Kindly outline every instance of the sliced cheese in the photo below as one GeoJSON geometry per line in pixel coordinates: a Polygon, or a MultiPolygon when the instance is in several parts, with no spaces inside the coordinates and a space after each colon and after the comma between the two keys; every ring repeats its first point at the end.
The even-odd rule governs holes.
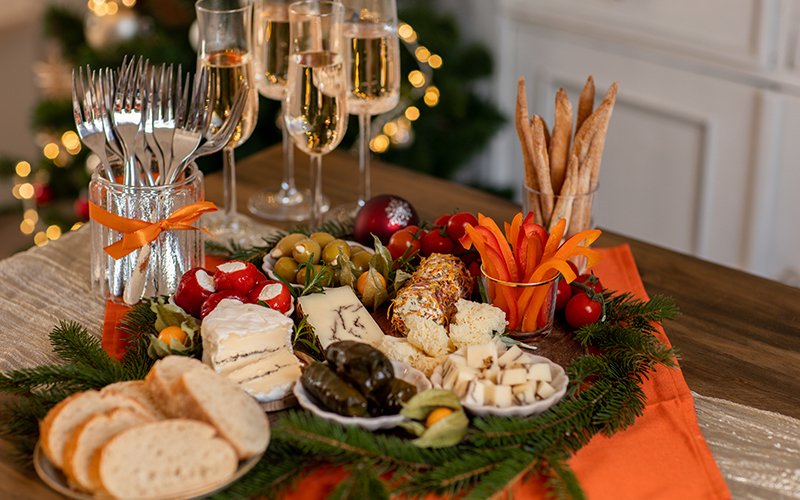
{"type": "Polygon", "coordinates": [[[473,379],[469,384],[467,390],[465,401],[465,403],[479,406],[483,406],[485,403],[485,385],[481,383],[477,380],[473,379]]]}
{"type": "Polygon", "coordinates": [[[524,368],[513,368],[504,370],[499,373],[497,382],[501,384],[507,385],[511,386],[521,384],[527,381],[528,371],[524,368]]]}
{"type": "Polygon", "coordinates": [[[523,358],[527,355],[516,345],[514,345],[510,348],[497,359],[499,366],[504,368],[512,365],[519,362],[523,358]]]}
{"type": "Polygon", "coordinates": [[[493,343],[489,343],[487,344],[466,346],[466,357],[467,365],[473,368],[482,369],[489,368],[497,362],[497,346],[493,343]]]}
{"type": "Polygon", "coordinates": [[[543,381],[538,383],[537,394],[542,400],[547,398],[556,392],[554,387],[547,382],[543,381]]]}
{"type": "Polygon", "coordinates": [[[507,385],[498,384],[494,386],[493,397],[493,403],[495,406],[503,408],[513,406],[513,401],[512,388],[507,385]]]}
{"type": "Polygon", "coordinates": [[[512,387],[512,393],[516,402],[521,405],[530,404],[535,402],[535,399],[537,384],[536,382],[526,382],[512,387]]]}
{"type": "Polygon", "coordinates": [[[384,333],[348,285],[336,288],[327,288],[324,292],[307,295],[299,298],[298,303],[302,313],[312,327],[323,349],[335,341],[353,340],[367,343],[379,349],[384,339],[384,333]]]}
{"type": "Polygon", "coordinates": [[[254,362],[228,373],[227,377],[235,381],[246,391],[259,401],[264,402],[279,400],[290,393],[294,383],[301,377],[301,370],[299,360],[289,350],[283,350],[261,358],[254,362]]]}

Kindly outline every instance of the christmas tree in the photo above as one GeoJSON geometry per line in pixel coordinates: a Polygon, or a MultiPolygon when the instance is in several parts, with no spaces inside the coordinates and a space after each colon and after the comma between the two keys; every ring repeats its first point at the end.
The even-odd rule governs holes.
{"type": "MultiPolygon", "coordinates": [[[[72,68],[89,64],[93,68],[118,67],[125,55],[142,55],[155,64],[168,63],[181,64],[185,71],[194,69],[196,54],[190,42],[190,31],[195,19],[193,0],[90,0],[82,12],[55,5],[48,8],[44,17],[44,31],[55,47],[36,68],[38,83],[42,96],[35,109],[31,124],[43,155],[35,159],[0,157],[0,177],[14,178],[13,196],[20,200],[20,231],[31,236],[35,244],[42,245],[59,237],[63,232],[76,229],[89,219],[86,192],[91,170],[97,162],[82,145],[74,129],[70,85],[72,68]]],[[[448,179],[472,156],[485,146],[504,121],[497,109],[472,91],[472,82],[491,76],[492,64],[490,53],[481,46],[461,43],[456,23],[451,17],[437,13],[423,1],[405,2],[400,0],[398,34],[406,50],[401,50],[401,103],[394,111],[373,119],[372,152],[387,161],[448,179]]],[[[261,98],[257,128],[248,141],[236,150],[240,158],[280,141],[280,134],[275,124],[280,103],[261,98]]],[[[352,148],[357,137],[358,125],[353,121],[341,148],[352,148]]],[[[218,158],[205,158],[198,162],[206,173],[222,165],[218,158]]]]}

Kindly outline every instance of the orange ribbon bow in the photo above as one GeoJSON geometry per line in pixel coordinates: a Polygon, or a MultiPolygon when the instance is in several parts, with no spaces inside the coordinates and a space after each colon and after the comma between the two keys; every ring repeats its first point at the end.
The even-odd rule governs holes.
{"type": "Polygon", "coordinates": [[[155,240],[163,231],[176,230],[202,230],[208,233],[206,229],[197,227],[192,225],[201,215],[218,210],[214,202],[202,201],[185,206],[178,209],[165,219],[153,223],[141,220],[126,218],[109,212],[93,202],[89,202],[89,217],[104,226],[123,233],[123,237],[118,241],[104,248],[104,251],[115,259],[119,259],[144,246],[155,240]]]}

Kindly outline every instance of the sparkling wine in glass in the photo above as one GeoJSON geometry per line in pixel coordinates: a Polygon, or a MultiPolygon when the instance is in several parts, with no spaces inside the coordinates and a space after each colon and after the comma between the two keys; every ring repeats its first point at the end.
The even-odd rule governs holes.
{"type": "Polygon", "coordinates": [[[223,149],[224,211],[206,219],[206,225],[216,238],[223,241],[233,240],[242,243],[249,241],[252,237],[252,221],[247,217],[237,213],[234,149],[247,140],[252,133],[257,119],[258,101],[253,70],[251,32],[253,8],[252,0],[198,0],[195,5],[199,31],[198,66],[204,66],[216,76],[215,86],[210,89],[209,104],[212,110],[211,126],[208,131],[209,136],[218,130],[230,113],[237,91],[247,83],[248,89],[248,98],[238,127],[230,141],[223,149]]]}
{"type": "Polygon", "coordinates": [[[399,42],[397,32],[397,14],[395,0],[343,0],[345,11],[344,29],[349,67],[347,100],[349,112],[359,116],[359,195],[357,203],[337,208],[337,214],[354,213],[371,196],[370,177],[370,156],[369,145],[371,137],[370,122],[371,116],[389,112],[398,105],[400,91],[399,42]]]}
{"type": "Polygon", "coordinates": [[[318,226],[321,222],[321,200],[322,196],[321,167],[322,156],[336,148],[342,139],[347,127],[346,72],[343,50],[344,42],[342,27],[343,7],[339,2],[310,0],[292,4],[289,9],[291,38],[286,94],[284,104],[284,117],[286,129],[296,146],[311,156],[312,204],[311,224],[318,226]]]}
{"type": "MultiPolygon", "coordinates": [[[[256,0],[253,38],[255,58],[256,82],[259,93],[266,98],[282,101],[286,90],[289,52],[289,25],[288,6],[295,0],[256,0]]],[[[308,219],[311,211],[311,190],[297,190],[294,174],[294,147],[283,123],[283,110],[280,111],[277,125],[282,131],[283,171],[280,189],[276,191],[263,190],[253,195],[248,201],[248,207],[251,213],[260,217],[275,220],[287,220],[298,221],[308,219]]],[[[327,202],[323,202],[324,207],[327,211],[327,202]]]]}

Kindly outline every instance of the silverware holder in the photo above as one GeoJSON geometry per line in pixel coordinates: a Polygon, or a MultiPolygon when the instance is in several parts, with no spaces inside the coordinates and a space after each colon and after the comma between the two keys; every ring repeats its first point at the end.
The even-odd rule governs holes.
{"type": "MultiPolygon", "coordinates": [[[[115,243],[122,238],[123,233],[105,226],[93,218],[90,223],[91,237],[91,275],[92,289],[102,297],[116,302],[132,304],[143,298],[173,294],[184,272],[194,267],[203,265],[204,257],[203,232],[195,230],[166,230],[150,243],[119,259],[114,258],[104,251],[105,247],[115,243]],[[127,296],[125,292],[127,287],[131,287],[127,296]]],[[[204,200],[203,174],[193,165],[189,165],[176,182],[167,185],[145,186],[130,186],[109,181],[98,171],[93,174],[89,187],[89,200],[108,212],[125,218],[154,223],[165,219],[182,207],[204,200]]]]}

